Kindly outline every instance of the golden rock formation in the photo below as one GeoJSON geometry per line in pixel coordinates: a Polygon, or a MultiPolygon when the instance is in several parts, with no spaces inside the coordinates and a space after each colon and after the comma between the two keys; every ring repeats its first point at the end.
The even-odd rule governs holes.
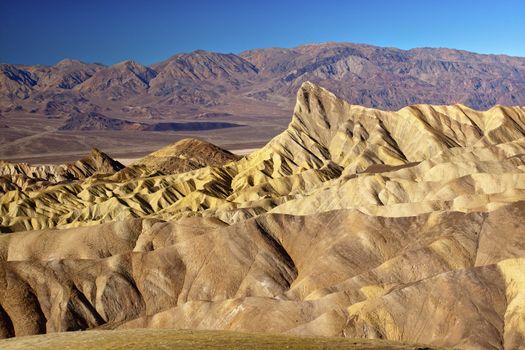
{"type": "Polygon", "coordinates": [[[202,141],[186,140],[161,150],[116,173],[46,184],[5,189],[0,200],[1,228],[8,233],[0,237],[0,331],[3,337],[84,329],[176,328],[358,337],[471,349],[519,349],[525,340],[525,107],[497,107],[481,113],[461,105],[447,106],[414,105],[392,113],[348,104],[315,84],[305,83],[299,90],[293,118],[287,130],[254,153],[241,159],[202,141]]]}

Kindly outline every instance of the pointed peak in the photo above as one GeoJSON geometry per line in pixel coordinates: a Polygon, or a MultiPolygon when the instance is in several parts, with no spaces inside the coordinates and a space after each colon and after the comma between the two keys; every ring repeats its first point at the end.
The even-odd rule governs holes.
{"type": "Polygon", "coordinates": [[[344,123],[346,117],[348,116],[351,105],[324,88],[311,82],[305,81],[298,90],[292,123],[297,128],[310,135],[324,146],[328,145],[331,135],[331,130],[344,123]]]}
{"type": "Polygon", "coordinates": [[[135,61],[131,60],[126,60],[121,62],[120,62],[113,65],[113,67],[118,68],[124,67],[128,68],[130,67],[134,67],[141,66],[139,67],[143,66],[135,61]]]}
{"type": "Polygon", "coordinates": [[[97,148],[95,147],[93,147],[90,151],[90,156],[100,156],[105,155],[104,153],[97,148]]]}
{"type": "Polygon", "coordinates": [[[322,105],[329,103],[347,103],[328,90],[320,86],[309,81],[304,81],[298,90],[297,94],[296,105],[302,105],[307,106],[308,112],[311,107],[312,101],[317,101],[318,107],[322,107],[322,105]]]}
{"type": "Polygon", "coordinates": [[[105,160],[110,159],[112,160],[108,155],[101,151],[97,148],[93,147],[90,151],[86,158],[89,158],[95,160],[105,160]]]}
{"type": "Polygon", "coordinates": [[[334,98],[339,99],[337,96],[330,91],[321,86],[314,83],[310,81],[304,81],[298,91],[298,96],[302,93],[307,92],[312,93],[316,95],[325,95],[331,97],[329,98],[334,98]]]}
{"type": "Polygon", "coordinates": [[[55,64],[55,67],[62,67],[69,66],[73,65],[84,64],[84,63],[80,61],[75,59],[66,58],[62,60],[55,64]]]}
{"type": "Polygon", "coordinates": [[[101,151],[97,148],[93,147],[90,151],[89,155],[88,155],[79,161],[83,162],[88,161],[90,160],[101,167],[104,164],[109,167],[110,167],[115,170],[119,170],[125,167],[122,164],[115,160],[105,153],[101,151]]]}
{"type": "Polygon", "coordinates": [[[106,161],[108,160],[113,161],[113,159],[103,152],[99,150],[100,149],[94,147],[94,148],[91,149],[88,155],[81,159],[83,160],[90,159],[96,161],[103,160],[101,161],[106,161]]]}
{"type": "Polygon", "coordinates": [[[312,89],[319,88],[321,87],[317,85],[312,82],[307,80],[302,83],[300,88],[303,89],[312,89]]]}

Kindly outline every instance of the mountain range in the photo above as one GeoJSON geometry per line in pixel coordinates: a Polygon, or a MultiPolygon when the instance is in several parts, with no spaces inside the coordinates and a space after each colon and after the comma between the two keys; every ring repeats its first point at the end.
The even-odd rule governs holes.
{"type": "Polygon", "coordinates": [[[237,54],[224,54],[199,50],[189,53],[177,54],[161,62],[146,66],[131,60],[108,66],[65,59],[53,66],[0,64],[0,159],[12,159],[20,161],[72,161],[95,146],[125,157],[142,156],[171,142],[188,137],[199,137],[225,147],[250,148],[263,146],[269,139],[286,128],[287,119],[293,108],[296,90],[307,80],[329,89],[352,104],[394,111],[412,104],[460,104],[483,111],[497,105],[525,105],[525,58],[496,55],[484,55],[458,50],[425,48],[406,50],[347,43],[328,43],[297,46],[293,48],[254,49],[237,54]],[[200,118],[203,123],[183,126],[172,123],[191,123],[200,118]],[[147,135],[138,133],[143,130],[155,131],[147,135]],[[231,125],[243,127],[225,130],[231,125]]]}
{"type": "Polygon", "coordinates": [[[459,50],[424,48],[405,50],[347,43],[308,44],[290,49],[278,48],[248,50],[239,54],[223,54],[199,50],[186,54],[178,54],[148,67],[133,61],[126,61],[110,66],[83,63],[79,61],[66,59],[53,66],[1,64],[0,89],[2,100],[17,105],[28,99],[40,103],[57,98],[60,94],[80,96],[96,105],[97,98],[124,101],[134,101],[140,105],[198,105],[202,107],[231,103],[237,99],[250,99],[270,105],[292,105],[295,92],[302,82],[308,80],[330,89],[351,103],[391,110],[418,103],[445,104],[461,103],[476,109],[488,109],[496,104],[509,105],[525,105],[525,58],[496,55],[484,55],[459,50]]]}

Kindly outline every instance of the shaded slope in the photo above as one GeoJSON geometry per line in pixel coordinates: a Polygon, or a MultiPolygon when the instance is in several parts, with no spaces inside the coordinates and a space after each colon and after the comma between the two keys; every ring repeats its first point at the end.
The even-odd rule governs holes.
{"type": "Polygon", "coordinates": [[[2,97],[5,97],[9,99],[21,98],[23,99],[28,97],[32,87],[36,84],[36,79],[30,73],[19,68],[14,65],[6,64],[2,64],[0,67],[0,90],[2,93],[2,97]]]}

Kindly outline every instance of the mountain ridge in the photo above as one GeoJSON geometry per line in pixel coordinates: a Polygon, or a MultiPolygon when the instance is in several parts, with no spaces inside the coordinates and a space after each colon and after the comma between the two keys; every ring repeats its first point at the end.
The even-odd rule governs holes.
{"type": "MultiPolygon", "coordinates": [[[[370,214],[395,216],[398,209],[402,212],[413,209],[423,213],[438,205],[444,208],[468,211],[470,207],[491,205],[492,199],[483,196],[491,192],[491,185],[485,188],[483,176],[477,174],[478,169],[489,177],[499,173],[509,173],[495,189],[496,193],[503,191],[499,202],[504,203],[519,195],[521,191],[505,193],[505,188],[520,188],[521,178],[516,168],[525,132],[525,107],[496,107],[482,113],[460,105],[450,106],[417,105],[407,107],[396,112],[384,111],[350,104],[320,86],[307,82],[298,90],[296,106],[288,128],[269,142],[266,146],[228,166],[192,170],[206,181],[197,186],[191,179],[192,172],[182,175],[178,194],[156,208],[135,208],[130,212],[140,216],[150,213],[162,213],[163,218],[177,217],[193,211],[216,215],[215,210],[224,204],[228,210],[221,210],[221,219],[230,222],[255,215],[262,209],[297,214],[319,209],[313,204],[323,196],[324,192],[308,197],[301,197],[326,185],[335,197],[325,209],[330,210],[358,206],[370,214]],[[479,185],[477,190],[445,194],[455,176],[460,184],[465,176],[471,176],[470,181],[479,185]],[[433,171],[438,175],[441,167],[452,168],[450,180],[431,184],[433,171]],[[465,203],[461,196],[475,195],[472,204],[465,203]],[[396,174],[394,178],[384,177],[374,168],[385,174],[391,170],[396,174]],[[360,188],[372,193],[346,195],[360,188]],[[470,157],[477,157],[483,165],[471,164],[470,157]],[[307,169],[308,182],[301,178],[307,169]],[[309,189],[309,181],[316,184],[309,189]],[[375,190],[384,193],[372,195],[375,190]],[[275,197],[271,202],[263,200],[275,197]],[[514,160],[505,159],[512,156],[514,160]]],[[[86,208],[80,208],[81,203],[72,201],[86,216],[65,218],[57,214],[55,225],[74,225],[86,223],[100,214],[90,208],[96,203],[86,202],[86,208]]],[[[4,225],[10,229],[29,224],[26,218],[4,216],[4,225]]],[[[131,181],[130,185],[137,191],[147,191],[151,197],[156,186],[131,181]]],[[[30,196],[17,204],[34,211],[36,197],[30,196]]],[[[111,210],[100,219],[106,220],[132,203],[121,202],[118,210],[111,210]]],[[[56,188],[66,198],[84,189],[56,188]]],[[[166,188],[166,196],[173,190],[166,188]]]]}
{"type": "MultiPolygon", "coordinates": [[[[420,49],[406,50],[348,43],[332,43],[300,46],[288,49],[258,49],[235,54],[224,54],[200,50],[190,53],[177,54],[148,67],[128,60],[111,66],[103,66],[68,60],[52,67],[0,65],[0,119],[10,129],[0,128],[0,156],[23,160],[32,160],[24,157],[38,144],[37,154],[59,154],[66,148],[79,155],[89,150],[86,130],[93,129],[89,118],[75,120],[75,127],[71,128],[70,118],[78,114],[100,113],[116,124],[134,123],[150,125],[192,121],[204,115],[217,116],[216,121],[244,125],[237,133],[227,130],[187,134],[176,128],[160,126],[146,138],[136,134],[148,145],[141,155],[165,144],[172,132],[176,138],[199,137],[230,148],[233,138],[240,148],[262,147],[273,135],[283,130],[294,105],[296,92],[306,80],[332,91],[351,104],[396,112],[405,106],[417,104],[450,105],[459,103],[477,110],[487,110],[496,105],[525,106],[525,58],[483,55],[451,49],[420,49]],[[43,122],[44,130],[32,127],[43,122]]],[[[135,148],[129,135],[135,129],[117,127],[95,135],[100,148],[128,150],[135,148]]]]}
{"type": "MultiPolygon", "coordinates": [[[[311,80],[332,90],[353,103],[385,109],[394,109],[414,103],[450,104],[460,102],[475,108],[487,108],[497,103],[506,105],[525,104],[525,97],[518,93],[525,83],[525,58],[502,55],[479,54],[461,50],[441,48],[418,48],[407,50],[349,43],[324,43],[302,45],[294,48],[273,48],[248,50],[237,54],[225,54],[199,50],[189,53],[177,54],[163,61],[147,66],[139,65],[145,76],[142,89],[119,93],[111,97],[128,99],[137,94],[145,93],[155,96],[176,95],[182,101],[191,101],[187,95],[198,92],[204,96],[211,93],[209,84],[220,84],[214,88],[225,91],[249,88],[244,95],[264,102],[265,96],[283,94],[288,97],[306,80],[311,80]],[[458,94],[435,91],[437,87],[444,87],[445,80],[452,80],[446,84],[470,85],[471,89],[460,89],[458,94]],[[421,88],[419,100],[408,97],[414,88],[421,88]],[[384,88],[376,86],[380,78],[384,88]],[[501,92],[497,90],[494,84],[501,85],[501,92]]],[[[105,71],[103,81],[111,80],[112,71],[124,63],[107,66],[91,65],[69,59],[69,65],[95,67],[96,71],[90,71],[77,81],[86,86],[93,74],[100,70],[105,71]]],[[[29,69],[37,78],[44,66],[25,66],[9,65],[20,70],[29,69]]],[[[38,78],[25,87],[38,87],[42,78],[38,78]]],[[[4,84],[3,93],[17,94],[4,84]]],[[[96,88],[84,88],[85,94],[95,93],[96,88]]],[[[205,97],[199,104],[209,103],[212,98],[205,97]]],[[[271,97],[272,103],[278,103],[276,97],[271,97]]],[[[57,68],[59,64],[45,69],[57,68]]]]}

